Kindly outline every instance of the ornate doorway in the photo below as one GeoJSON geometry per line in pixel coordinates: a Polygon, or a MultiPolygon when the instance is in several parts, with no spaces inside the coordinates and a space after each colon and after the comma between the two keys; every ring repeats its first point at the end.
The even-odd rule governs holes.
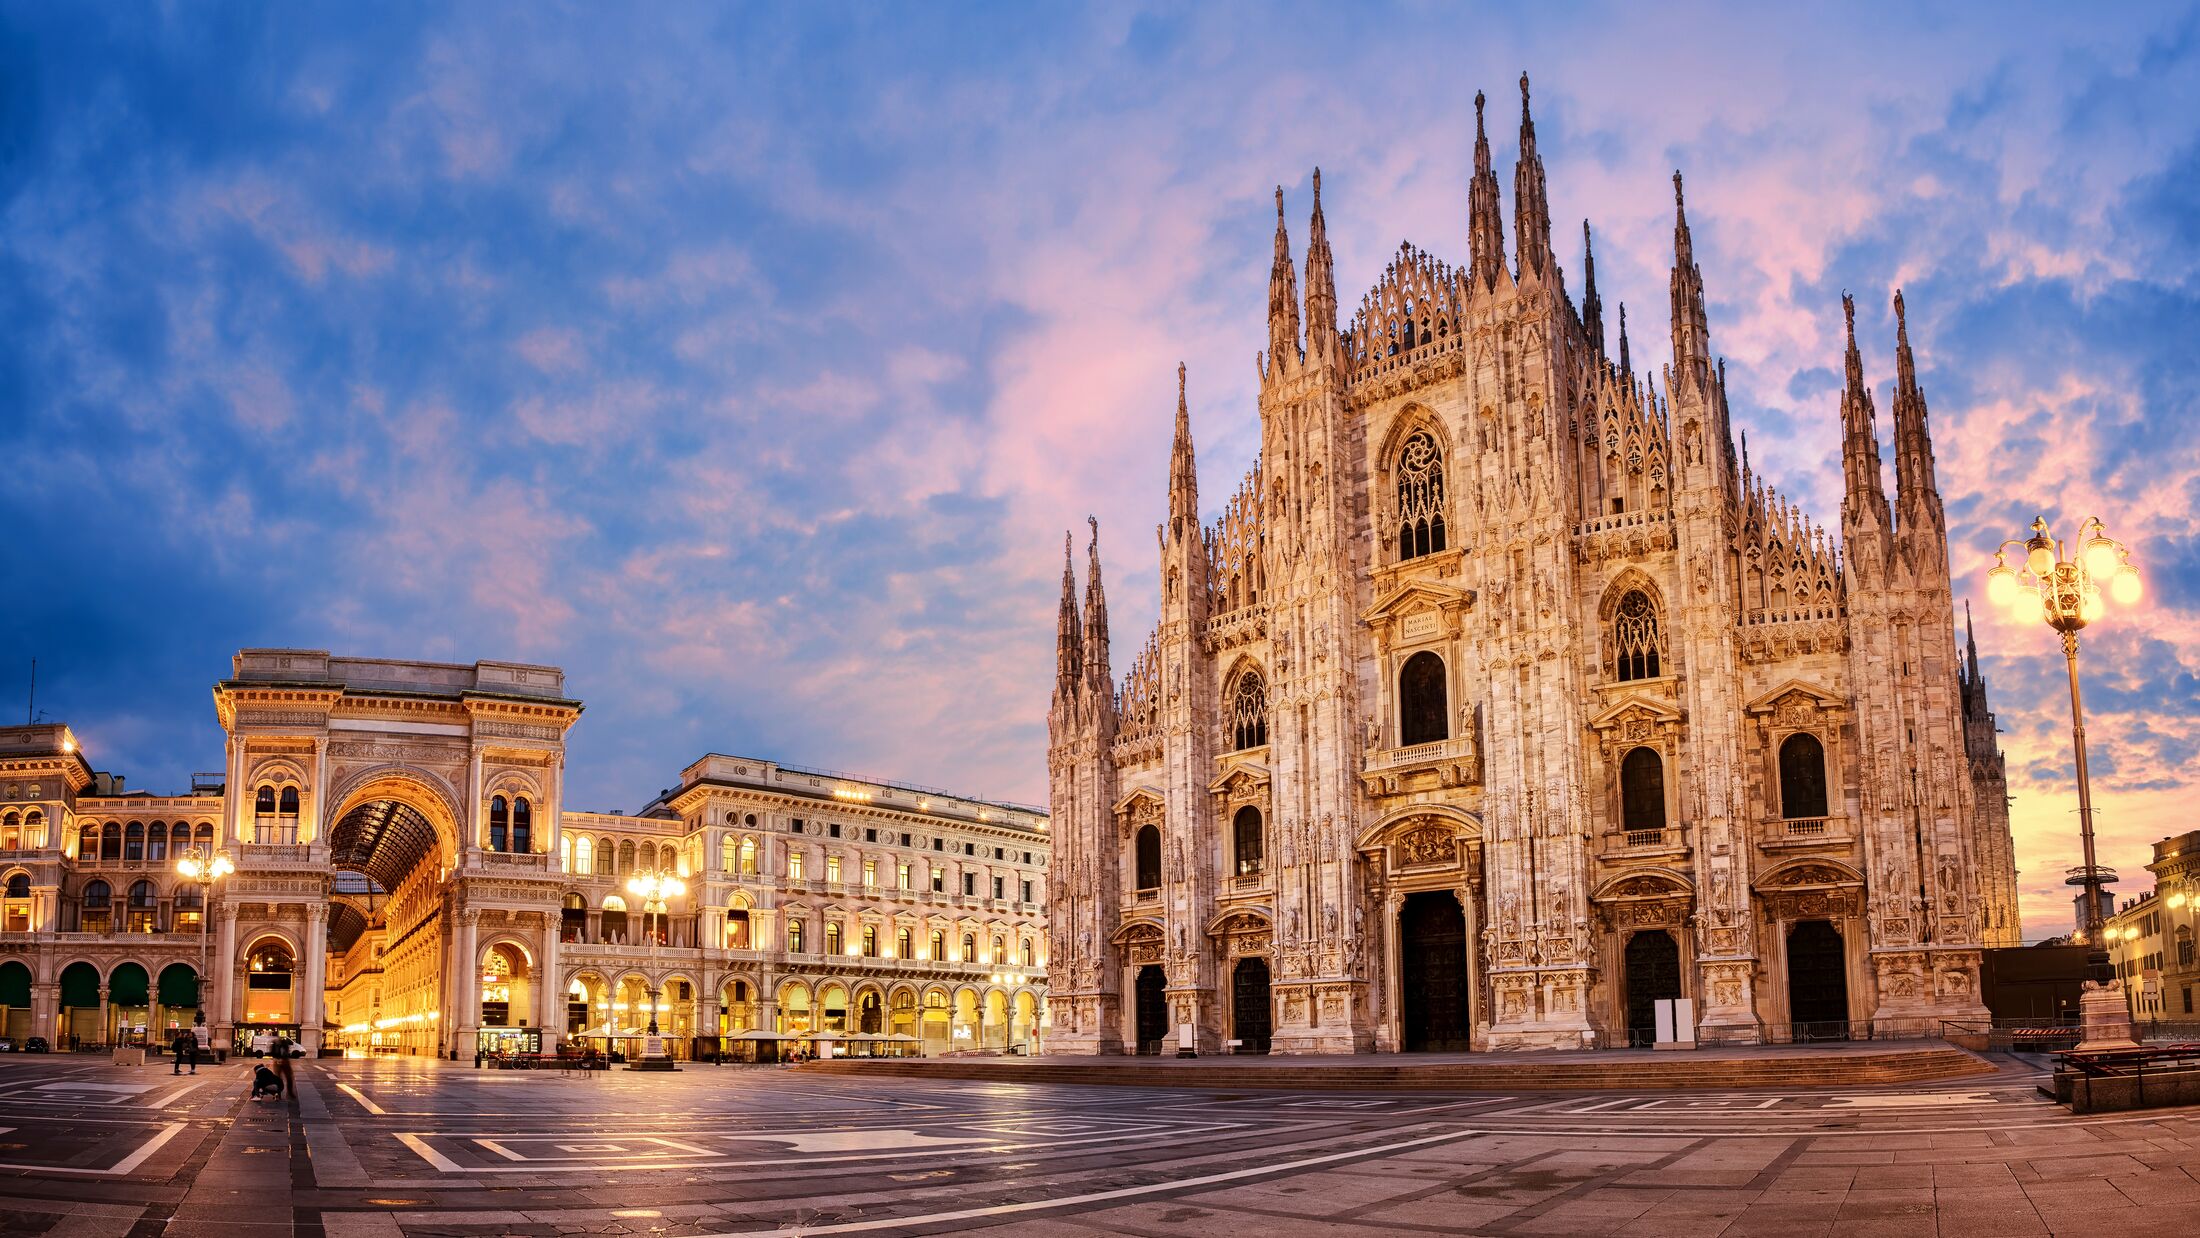
{"type": "Polygon", "coordinates": [[[1269,969],[1264,959],[1248,957],[1238,960],[1233,971],[1233,998],[1232,1017],[1233,1037],[1241,1042],[1237,1051],[1243,1053],[1266,1054],[1270,1047],[1272,1020],[1269,969]]]}
{"type": "Polygon", "coordinates": [[[1466,931],[1463,911],[1456,896],[1449,890],[1408,894],[1400,913],[1402,1049],[1409,1052],[1467,1051],[1470,1047],[1470,982],[1466,961],[1466,931]]]}
{"type": "Polygon", "coordinates": [[[1166,978],[1163,968],[1155,963],[1140,967],[1135,983],[1136,1053],[1140,1055],[1159,1055],[1167,1032],[1166,978]]]}
{"type": "Polygon", "coordinates": [[[1848,1033],[1848,999],[1844,942],[1838,929],[1826,920],[1805,920],[1791,926],[1786,940],[1791,1036],[1794,1041],[1847,1039],[1848,1033]]]}
{"type": "Polygon", "coordinates": [[[1656,1042],[1655,1002],[1682,997],[1678,946],[1669,932],[1661,929],[1638,931],[1628,940],[1625,950],[1626,1033],[1629,1045],[1649,1045],[1656,1042]]]}

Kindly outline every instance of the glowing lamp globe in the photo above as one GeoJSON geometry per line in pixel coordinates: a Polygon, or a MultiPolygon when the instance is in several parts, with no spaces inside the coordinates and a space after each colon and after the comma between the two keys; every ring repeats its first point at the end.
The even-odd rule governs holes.
{"type": "Polygon", "coordinates": [[[2039,594],[2032,590],[2021,590],[2013,603],[2013,611],[2016,618],[2022,623],[2033,623],[2042,621],[2045,616],[2045,607],[2039,594]]]}
{"type": "Polygon", "coordinates": [[[2089,574],[2100,579],[2107,579],[2116,573],[2121,563],[2119,547],[2113,540],[2103,536],[2096,536],[2087,543],[2083,557],[2084,565],[2089,574]]]}
{"type": "Polygon", "coordinates": [[[2080,605],[2080,617],[2082,622],[2089,624],[2098,620],[2105,609],[2105,605],[2097,589],[2089,589],[2082,597],[2080,605]]]}
{"type": "Polygon", "coordinates": [[[2051,543],[2045,536],[2037,536],[2028,540],[2026,565],[2033,575],[2044,579],[2055,566],[2055,559],[2051,543]]]}
{"type": "Polygon", "coordinates": [[[2139,601],[2143,592],[2140,576],[2135,569],[2127,565],[2123,567],[2110,578],[2109,592],[2112,598],[2121,605],[2132,605],[2139,601]]]}
{"type": "Polygon", "coordinates": [[[1998,565],[1987,574],[1987,594],[1990,604],[1998,606],[2008,606],[2014,601],[2020,588],[2013,571],[2005,565],[1998,565]]]}

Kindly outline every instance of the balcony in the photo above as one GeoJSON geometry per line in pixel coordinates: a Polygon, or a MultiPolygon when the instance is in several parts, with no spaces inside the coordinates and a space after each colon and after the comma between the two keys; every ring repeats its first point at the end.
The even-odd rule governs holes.
{"type": "Polygon", "coordinates": [[[1780,819],[1764,822],[1761,827],[1761,843],[1767,850],[1806,850],[1814,848],[1845,848],[1855,841],[1854,831],[1845,817],[1808,817],[1780,819]]]}
{"type": "Polygon", "coordinates": [[[1376,750],[1368,755],[1361,776],[1369,792],[1378,795],[1394,795],[1412,788],[1415,782],[1443,787],[1474,784],[1480,782],[1480,759],[1473,740],[1467,736],[1407,747],[1376,750]]]}
{"type": "Polygon", "coordinates": [[[1599,855],[1606,860],[1635,860],[1685,856],[1690,850],[1681,827],[1670,826],[1656,829],[1616,830],[1599,837],[1599,855]]]}

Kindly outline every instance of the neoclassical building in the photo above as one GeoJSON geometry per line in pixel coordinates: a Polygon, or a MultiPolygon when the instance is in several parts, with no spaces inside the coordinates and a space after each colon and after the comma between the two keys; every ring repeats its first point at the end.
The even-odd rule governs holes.
{"type": "Polygon", "coordinates": [[[1478,126],[1463,267],[1405,244],[1345,320],[1341,318],[1317,172],[1302,291],[1280,192],[1258,410],[1262,451],[1215,519],[1203,521],[1182,372],[1158,557],[1159,621],[1115,680],[1095,527],[1083,599],[1065,564],[1048,754],[1056,856],[1051,904],[1053,1051],[1113,1053],[1180,1043],[1303,1052],[1569,1047],[1647,1039],[1659,999],[1689,998],[1701,1038],[1798,1040],[1935,1027],[1942,1017],[1980,1017],[1980,950],[2019,940],[2002,766],[1975,661],[1959,665],[1943,512],[1928,423],[1898,292],[1890,498],[1876,409],[1848,304],[1838,531],[1821,527],[1772,489],[1737,445],[1676,173],[1669,361],[1642,373],[1632,365],[1624,308],[1611,346],[1585,235],[1579,301],[1558,266],[1525,80],[1508,252],[1488,140],[1478,126]]]}
{"type": "Polygon", "coordinates": [[[169,1036],[198,1012],[200,951],[209,957],[208,1020],[222,1044],[264,1028],[361,1051],[470,1054],[477,1045],[543,1046],[578,1037],[606,1046],[647,1026],[652,1002],[676,1054],[761,1043],[758,1034],[902,1037],[872,1044],[939,1051],[1038,1047],[1044,1017],[1046,817],[1042,810],[715,753],[690,764],[671,787],[634,815],[567,810],[564,783],[567,735],[582,713],[557,668],[490,662],[460,665],[344,658],[303,650],[244,650],[213,695],[228,740],[222,771],[196,776],[191,795],[149,796],[96,769],[67,726],[0,727],[0,996],[7,1035],[96,1044],[169,1036]],[[223,850],[236,865],[207,898],[176,866],[190,847],[223,850]],[[644,873],[677,875],[686,889],[654,912],[627,890],[644,873]]]}

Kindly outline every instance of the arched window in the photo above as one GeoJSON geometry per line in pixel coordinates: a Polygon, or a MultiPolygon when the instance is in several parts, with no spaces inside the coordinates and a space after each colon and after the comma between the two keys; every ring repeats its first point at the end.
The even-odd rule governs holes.
{"type": "Polygon", "coordinates": [[[532,818],[530,801],[523,797],[514,799],[510,850],[516,853],[532,853],[532,818]]]}
{"type": "Polygon", "coordinates": [[[168,853],[168,827],[162,823],[156,822],[148,828],[146,858],[151,862],[158,863],[166,861],[168,853]]]}
{"type": "Polygon", "coordinates": [[[1027,968],[1035,967],[1035,949],[1034,944],[1031,940],[1027,939],[1022,942],[1021,948],[1022,956],[1022,965],[1027,968]]]}
{"type": "Polygon", "coordinates": [[[1239,808],[1233,817],[1232,838],[1235,872],[1239,875],[1250,875],[1262,870],[1264,854],[1262,815],[1257,807],[1246,805],[1239,808]]]}
{"type": "Polygon", "coordinates": [[[675,849],[669,844],[660,845],[655,871],[662,873],[669,874],[677,872],[677,857],[675,849]]]}
{"type": "Polygon", "coordinates": [[[80,921],[83,932],[106,933],[111,926],[111,888],[104,880],[93,880],[83,887],[80,902],[80,921]]]}
{"type": "Polygon", "coordinates": [[[617,895],[605,896],[601,910],[600,923],[604,942],[608,944],[625,944],[628,916],[623,898],[617,895]]]}
{"type": "Polygon", "coordinates": [[[1612,622],[1611,639],[1614,656],[1614,677],[1621,681],[1655,678],[1661,676],[1661,655],[1662,643],[1658,615],[1648,595],[1639,590],[1631,590],[1621,598],[1612,622]]]}
{"type": "Polygon", "coordinates": [[[118,823],[108,823],[102,834],[100,849],[101,860],[108,862],[121,860],[124,828],[118,823]]]}
{"type": "Polygon", "coordinates": [[[270,785],[262,785],[257,790],[255,797],[255,814],[261,816],[274,816],[276,804],[274,788],[270,785]]]}
{"type": "Polygon", "coordinates": [[[991,939],[991,953],[985,961],[997,964],[1002,961],[1006,953],[1005,940],[1002,936],[996,934],[991,939]]]}
{"type": "Polygon", "coordinates": [[[19,872],[10,876],[7,881],[5,897],[12,899],[22,899],[29,898],[31,893],[30,877],[26,874],[19,872]]]}
{"type": "Polygon", "coordinates": [[[1799,732],[1786,737],[1779,750],[1779,766],[1783,818],[1822,818],[1828,816],[1828,800],[1823,746],[1814,735],[1799,732]]]}
{"type": "Polygon", "coordinates": [[[1399,674],[1400,726],[1400,744],[1406,747],[1449,739],[1449,713],[1445,666],[1438,654],[1423,650],[1407,659],[1399,674]]]}
{"type": "Polygon", "coordinates": [[[295,786],[286,786],[281,790],[278,815],[286,817],[294,817],[299,815],[299,792],[295,786]]]}
{"type": "Polygon", "coordinates": [[[125,829],[125,839],[123,857],[126,861],[142,861],[144,857],[145,825],[140,822],[130,822],[125,829]]]}
{"type": "Polygon", "coordinates": [[[1404,561],[1444,550],[1447,545],[1444,518],[1444,479],[1441,455],[1433,436],[1424,430],[1413,433],[1401,448],[1397,466],[1398,559],[1404,561]]]}
{"type": "Polygon", "coordinates": [[[1264,682],[1257,670],[1249,668],[1240,674],[1231,695],[1230,718],[1233,752],[1267,745],[1268,741],[1267,706],[1264,682]]]}
{"type": "Polygon", "coordinates": [[[961,959],[965,962],[976,962],[976,946],[974,934],[964,933],[962,940],[962,952],[961,959]]]}
{"type": "Polygon", "coordinates": [[[592,875],[594,871],[594,844],[591,838],[583,834],[573,840],[573,872],[584,875],[592,875]]]}
{"type": "Polygon", "coordinates": [[[634,842],[629,839],[620,841],[618,847],[617,860],[613,873],[619,874],[632,873],[636,871],[636,851],[634,842]]]}
{"type": "Polygon", "coordinates": [[[738,840],[733,835],[727,835],[722,838],[721,845],[721,869],[729,874],[737,871],[738,840]]]}
{"type": "Polygon", "coordinates": [[[878,944],[878,931],[876,925],[865,925],[862,930],[861,939],[861,952],[864,957],[876,957],[878,944]]]}
{"type": "Polygon", "coordinates": [[[127,914],[126,931],[133,933],[151,933],[156,931],[157,895],[153,882],[141,880],[132,884],[127,895],[127,914]]]}
{"type": "Polygon", "coordinates": [[[1161,884],[1161,842],[1158,827],[1149,824],[1140,828],[1137,833],[1135,843],[1135,888],[1141,891],[1158,889],[1161,884]]]}
{"type": "Polygon", "coordinates": [[[911,931],[906,928],[897,930],[896,936],[895,957],[903,959],[911,958],[912,936],[911,931]]]}
{"type": "Polygon", "coordinates": [[[741,841],[739,855],[739,874],[752,876],[758,873],[757,845],[754,839],[744,837],[741,841]]]}
{"type": "Polygon", "coordinates": [[[930,934],[929,945],[929,958],[934,961],[945,961],[945,936],[943,931],[935,930],[930,934]]]}
{"type": "Polygon", "coordinates": [[[488,844],[489,850],[496,852],[506,851],[509,822],[509,808],[506,799],[501,795],[493,798],[491,802],[488,844]]]}
{"type": "Polygon", "coordinates": [[[1662,830],[1666,823],[1666,808],[1662,759],[1656,751],[1646,747],[1636,747],[1626,754],[1621,767],[1622,828],[1629,831],[1662,830]]]}
{"type": "Polygon", "coordinates": [[[179,821],[171,825],[169,835],[171,852],[179,857],[191,846],[192,832],[190,823],[179,821]]]}
{"type": "Polygon", "coordinates": [[[101,844],[101,830],[97,823],[80,827],[77,857],[81,863],[92,863],[98,860],[101,844]]]}

